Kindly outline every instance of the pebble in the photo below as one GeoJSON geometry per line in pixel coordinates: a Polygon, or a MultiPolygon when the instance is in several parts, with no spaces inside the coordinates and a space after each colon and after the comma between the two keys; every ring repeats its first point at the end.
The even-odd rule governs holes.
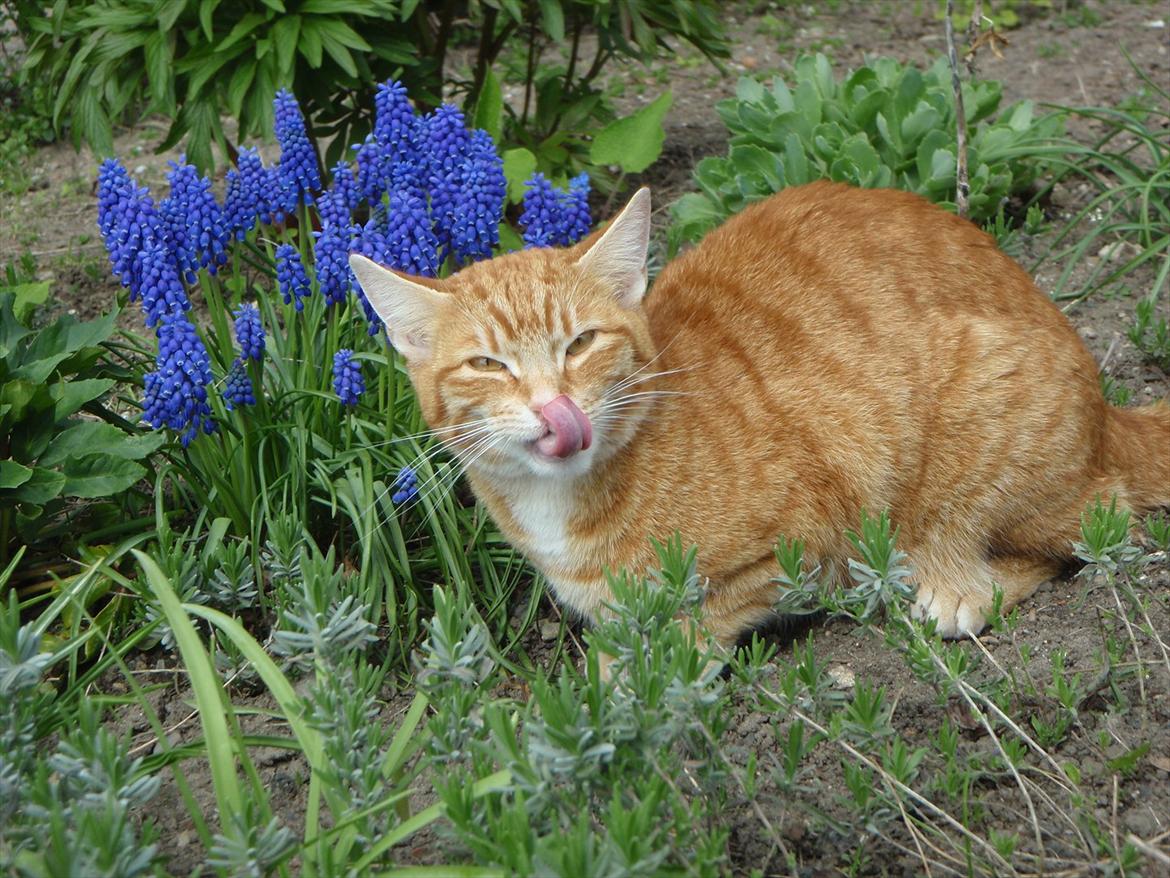
{"type": "Polygon", "coordinates": [[[540,635],[542,640],[547,642],[555,640],[559,633],[560,627],[559,623],[549,620],[541,621],[540,628],[540,635]]]}
{"type": "Polygon", "coordinates": [[[832,679],[834,689],[849,690],[854,689],[855,681],[855,675],[853,671],[844,664],[830,666],[827,670],[828,676],[832,679]]]}

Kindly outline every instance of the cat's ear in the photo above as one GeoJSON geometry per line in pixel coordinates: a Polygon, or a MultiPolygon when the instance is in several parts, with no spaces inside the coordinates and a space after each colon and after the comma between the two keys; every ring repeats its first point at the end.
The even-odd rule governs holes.
{"type": "Polygon", "coordinates": [[[582,269],[614,285],[620,305],[633,309],[641,302],[647,286],[647,269],[646,264],[650,230],[651,201],[648,187],[637,191],[626,206],[577,262],[582,269]]]}
{"type": "Polygon", "coordinates": [[[368,301],[386,326],[392,346],[411,362],[423,361],[429,356],[434,328],[438,313],[445,299],[445,294],[423,284],[436,282],[421,278],[413,279],[378,264],[359,254],[350,254],[349,263],[368,301]]]}

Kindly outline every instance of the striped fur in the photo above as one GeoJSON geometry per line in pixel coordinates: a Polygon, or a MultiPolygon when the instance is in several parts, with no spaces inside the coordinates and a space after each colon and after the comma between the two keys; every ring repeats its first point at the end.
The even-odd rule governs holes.
{"type": "Polygon", "coordinates": [[[488,421],[489,436],[447,434],[474,488],[505,534],[548,577],[562,603],[587,616],[597,616],[608,597],[604,569],[643,568],[653,560],[648,538],[677,532],[700,547],[700,569],[711,581],[705,624],[724,643],[767,618],[775,597],[773,545],[780,534],[800,538],[826,570],[840,569],[850,548],[841,533],[857,526],[860,509],[889,509],[916,570],[919,612],[935,617],[947,636],[979,631],[996,581],[1010,606],[1026,597],[1068,557],[1085,502],[1109,493],[1138,509],[1170,503],[1170,407],[1113,410],[1101,396],[1095,362],[1067,320],[984,232],[911,194],[818,183],[785,191],[750,207],[667,267],[641,303],[635,279],[646,252],[630,245],[648,225],[648,197],[639,196],[606,233],[567,250],[528,250],[470,266],[446,281],[413,281],[363,265],[358,277],[392,330],[397,320],[425,326],[426,344],[409,355],[411,375],[431,428],[488,421]],[[561,462],[538,459],[530,445],[543,430],[538,403],[566,393],[593,421],[594,444],[561,462]],[[598,336],[576,357],[566,354],[568,343],[588,329],[598,336]],[[506,369],[477,372],[467,361],[486,355],[506,369]],[[418,305],[411,283],[442,294],[418,305]],[[614,264],[629,268],[617,290],[614,264]]]}

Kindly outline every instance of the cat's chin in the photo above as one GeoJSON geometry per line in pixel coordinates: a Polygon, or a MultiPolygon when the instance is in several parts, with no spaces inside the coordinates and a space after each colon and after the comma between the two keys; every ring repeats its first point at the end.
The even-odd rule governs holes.
{"type": "Polygon", "coordinates": [[[581,450],[563,458],[545,453],[537,443],[533,443],[529,448],[525,461],[528,467],[528,475],[555,477],[571,477],[583,475],[589,471],[594,463],[594,447],[581,450]]]}

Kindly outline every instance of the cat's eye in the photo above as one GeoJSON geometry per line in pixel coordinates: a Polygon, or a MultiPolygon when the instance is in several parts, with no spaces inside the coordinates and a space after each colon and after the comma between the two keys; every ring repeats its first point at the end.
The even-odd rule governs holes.
{"type": "Polygon", "coordinates": [[[568,346],[566,351],[568,355],[575,355],[580,353],[586,349],[592,342],[597,334],[596,330],[589,330],[577,336],[568,346]]]}
{"type": "Polygon", "coordinates": [[[506,368],[504,364],[498,360],[484,356],[479,356],[468,359],[467,364],[476,370],[485,372],[502,370],[506,368]]]}

